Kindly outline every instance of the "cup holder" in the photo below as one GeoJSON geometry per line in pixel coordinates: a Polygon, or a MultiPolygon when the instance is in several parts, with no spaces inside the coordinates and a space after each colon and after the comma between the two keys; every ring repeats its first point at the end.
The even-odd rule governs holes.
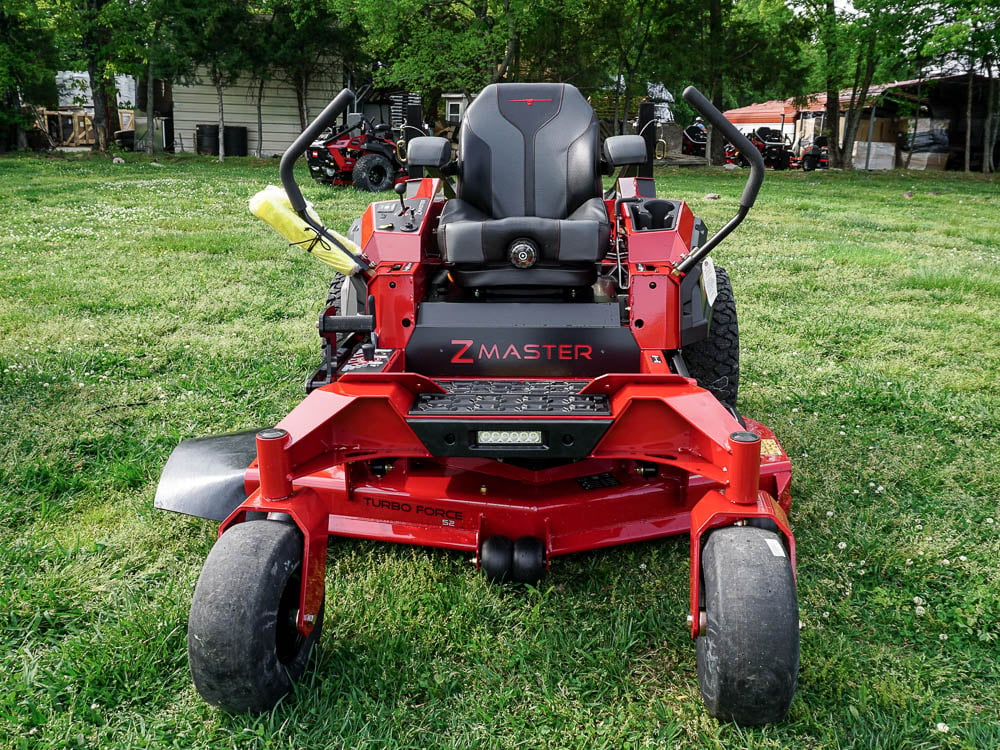
{"type": "Polygon", "coordinates": [[[674,213],[675,205],[670,201],[659,199],[652,199],[633,206],[632,211],[633,224],[638,231],[643,231],[672,229],[675,221],[674,213]]]}

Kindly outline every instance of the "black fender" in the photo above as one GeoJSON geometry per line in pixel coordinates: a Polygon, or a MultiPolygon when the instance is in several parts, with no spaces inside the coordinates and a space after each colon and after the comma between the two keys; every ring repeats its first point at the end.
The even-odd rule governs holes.
{"type": "Polygon", "coordinates": [[[244,476],[249,464],[257,458],[256,435],[261,429],[182,441],[170,455],[159,480],[154,503],[156,509],[171,511],[217,521],[225,520],[246,498],[244,476]]]}

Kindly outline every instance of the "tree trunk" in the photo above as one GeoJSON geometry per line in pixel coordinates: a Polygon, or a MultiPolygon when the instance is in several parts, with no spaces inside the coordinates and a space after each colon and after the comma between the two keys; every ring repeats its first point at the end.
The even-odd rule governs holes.
{"type": "Polygon", "coordinates": [[[491,82],[496,83],[506,78],[508,73],[511,69],[512,62],[516,58],[519,46],[519,33],[516,26],[514,14],[510,14],[510,4],[509,0],[505,0],[503,4],[503,8],[507,21],[508,36],[504,56],[500,64],[491,76],[491,82]]]}
{"type": "Polygon", "coordinates": [[[617,135],[622,134],[620,113],[621,95],[621,87],[623,80],[623,61],[619,56],[618,67],[615,81],[614,108],[613,133],[617,135]]]}
{"type": "Polygon", "coordinates": [[[991,58],[985,60],[987,74],[989,78],[987,93],[987,109],[984,123],[983,144],[983,173],[990,173],[995,170],[994,157],[994,145],[996,138],[995,108],[996,92],[996,81],[993,76],[993,67],[991,58]]]}
{"type": "Polygon", "coordinates": [[[913,151],[913,145],[915,141],[916,135],[919,130],[919,128],[921,92],[923,79],[922,74],[917,86],[916,105],[912,134],[909,140],[909,146],[904,164],[904,168],[909,170],[913,151]]]}
{"type": "Polygon", "coordinates": [[[106,93],[102,84],[102,77],[99,72],[96,60],[90,59],[88,63],[88,75],[92,96],[94,114],[92,120],[94,131],[94,141],[93,150],[104,153],[107,148],[107,112],[106,93]]]}
{"type": "Polygon", "coordinates": [[[974,82],[974,65],[970,59],[970,64],[968,78],[966,112],[965,149],[964,168],[964,172],[970,172],[972,140],[971,141],[972,127],[972,105],[974,82]]]}
{"type": "Polygon", "coordinates": [[[145,152],[151,156],[154,152],[155,133],[154,104],[155,88],[153,74],[153,66],[151,58],[147,68],[147,80],[146,84],[147,90],[146,112],[147,126],[145,142],[145,152]]]}
{"type": "Polygon", "coordinates": [[[836,39],[837,29],[836,9],[834,0],[826,0],[821,25],[826,56],[826,115],[828,131],[828,139],[829,161],[831,167],[842,168],[844,165],[840,142],[839,114],[840,116],[839,89],[836,73],[838,69],[838,44],[836,39]]]}
{"type": "Polygon", "coordinates": [[[311,78],[310,74],[307,73],[303,75],[302,88],[302,96],[304,112],[304,119],[307,127],[311,120],[311,113],[309,105],[309,95],[311,78]]]}
{"type": "Polygon", "coordinates": [[[118,95],[117,84],[113,76],[104,78],[103,85],[105,93],[107,140],[109,143],[113,138],[115,132],[121,130],[121,124],[117,101],[118,95]]]}
{"type": "Polygon", "coordinates": [[[216,89],[218,106],[218,159],[219,163],[223,163],[225,158],[225,143],[224,136],[225,130],[223,100],[223,88],[221,75],[218,71],[212,70],[212,79],[216,89]]]}
{"type": "Polygon", "coordinates": [[[257,128],[258,137],[257,139],[256,158],[262,158],[263,125],[262,112],[262,99],[265,86],[265,81],[262,75],[258,83],[258,90],[256,100],[257,128]]]}
{"type": "MultiPolygon", "coordinates": [[[[853,168],[851,157],[865,103],[867,99],[877,63],[875,52],[875,36],[874,31],[869,37],[864,52],[864,59],[858,59],[856,68],[855,87],[857,94],[856,99],[852,99],[852,103],[845,122],[845,128],[841,153],[846,165],[849,164],[853,168]],[[859,76],[862,79],[858,87],[859,76]],[[864,71],[860,72],[863,63],[864,71]]],[[[868,139],[870,140],[873,121],[875,116],[876,103],[872,102],[872,108],[868,139]]]]}
{"type": "MultiPolygon", "coordinates": [[[[724,108],[723,100],[722,53],[725,47],[721,0],[709,0],[709,51],[710,67],[709,96],[712,103],[721,112],[724,108]]],[[[724,155],[725,149],[722,134],[713,127],[708,130],[708,141],[706,145],[706,156],[710,165],[721,166],[724,162],[724,155]]]]}

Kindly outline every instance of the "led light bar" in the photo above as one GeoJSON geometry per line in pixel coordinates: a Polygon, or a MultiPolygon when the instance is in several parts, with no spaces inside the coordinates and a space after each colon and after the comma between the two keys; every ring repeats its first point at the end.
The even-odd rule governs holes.
{"type": "Polygon", "coordinates": [[[501,430],[479,430],[476,438],[478,445],[543,445],[543,440],[542,432],[537,430],[523,430],[519,431],[501,430]]]}

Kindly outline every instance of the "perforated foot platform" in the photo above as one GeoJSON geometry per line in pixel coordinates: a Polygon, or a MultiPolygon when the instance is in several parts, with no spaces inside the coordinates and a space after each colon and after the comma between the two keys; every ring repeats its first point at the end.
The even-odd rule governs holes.
{"type": "Polygon", "coordinates": [[[442,380],[437,382],[447,393],[421,394],[417,396],[410,413],[416,415],[443,415],[452,416],[467,414],[479,417],[500,416],[611,416],[608,397],[603,394],[578,394],[585,383],[580,381],[520,380],[442,380]]]}

